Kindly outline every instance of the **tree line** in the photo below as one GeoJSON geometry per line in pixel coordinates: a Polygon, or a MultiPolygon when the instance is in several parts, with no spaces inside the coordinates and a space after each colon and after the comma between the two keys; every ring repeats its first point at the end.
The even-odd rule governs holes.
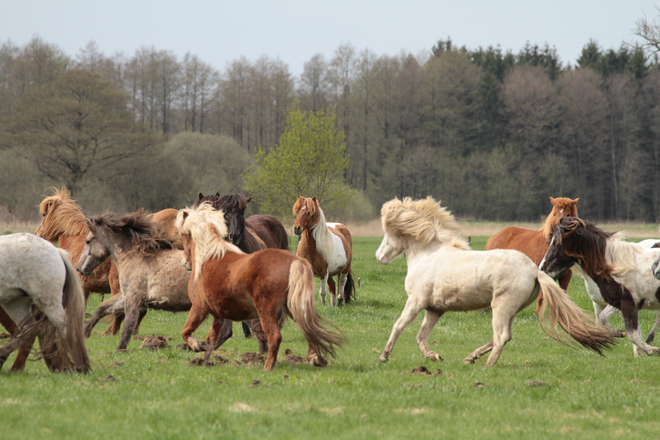
{"type": "Polygon", "coordinates": [[[342,43],[330,58],[317,54],[305,63],[302,75],[294,78],[285,62],[265,56],[253,61],[240,57],[220,70],[189,53],[180,59],[172,52],[144,46],[132,56],[102,54],[93,41],[71,57],[38,36],[22,47],[6,41],[0,49],[0,204],[6,215],[31,216],[47,185],[68,184],[85,207],[99,210],[109,206],[117,209],[183,207],[199,192],[227,192],[244,190],[243,174],[254,167],[255,154],[275,148],[286,128],[287,111],[297,105],[301,111],[334,113],[336,127],[342,129],[349,161],[343,179],[358,193],[360,209],[349,214],[361,218],[375,215],[381,203],[395,197],[432,195],[460,217],[509,221],[538,220],[550,210],[548,196],[580,198],[579,213],[587,219],[658,221],[660,213],[660,76],[657,59],[647,47],[623,44],[617,49],[604,49],[594,40],[587,42],[574,65],[562,61],[553,47],[528,44],[516,53],[492,46],[474,49],[456,46],[449,38],[437,42],[426,55],[381,55],[342,43]]]}

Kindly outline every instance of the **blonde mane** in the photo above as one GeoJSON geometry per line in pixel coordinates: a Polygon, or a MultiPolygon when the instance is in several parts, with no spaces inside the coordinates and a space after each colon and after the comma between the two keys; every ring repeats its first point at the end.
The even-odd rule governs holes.
{"type": "Polygon", "coordinates": [[[315,198],[307,198],[299,196],[293,208],[294,216],[303,209],[307,209],[311,217],[312,225],[309,229],[316,244],[316,250],[325,262],[329,261],[330,257],[334,251],[334,243],[330,232],[328,228],[324,213],[318,202],[315,198]]]}
{"type": "Polygon", "coordinates": [[[624,232],[618,232],[609,239],[606,248],[606,261],[613,266],[612,275],[615,281],[622,283],[622,277],[629,272],[639,270],[636,261],[636,255],[644,249],[636,243],[622,241],[626,238],[624,232]]]}
{"type": "Polygon", "coordinates": [[[62,189],[51,187],[53,195],[45,198],[39,205],[39,211],[42,216],[42,220],[37,230],[36,234],[50,241],[56,241],[60,235],[86,235],[89,231],[87,226],[85,217],[66,187],[62,187],[62,189]]]}
{"type": "Polygon", "coordinates": [[[236,246],[226,240],[228,229],[222,211],[216,210],[208,203],[204,203],[195,208],[186,208],[179,211],[175,222],[175,226],[179,231],[181,235],[190,235],[195,245],[194,280],[198,279],[201,273],[201,269],[204,263],[212,258],[216,258],[220,259],[224,257],[227,251],[242,254],[244,253],[236,246]]]}
{"type": "Polygon", "coordinates": [[[420,243],[426,245],[433,243],[449,244],[454,247],[461,249],[469,250],[470,248],[467,242],[461,235],[460,228],[453,215],[430,196],[424,199],[414,201],[408,196],[401,201],[397,198],[385,203],[381,210],[381,216],[385,232],[397,236],[407,236],[420,243]]]}

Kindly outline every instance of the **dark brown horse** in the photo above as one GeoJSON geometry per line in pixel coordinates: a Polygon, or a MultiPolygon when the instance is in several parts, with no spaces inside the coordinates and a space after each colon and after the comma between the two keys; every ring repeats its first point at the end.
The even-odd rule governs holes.
{"type": "MultiPolygon", "coordinates": [[[[85,238],[89,232],[86,219],[81,209],[65,186],[61,189],[51,188],[52,194],[40,202],[39,211],[43,218],[34,234],[54,243],[58,243],[59,247],[68,251],[72,264],[77,265],[85,243],[85,238]]],[[[109,293],[113,296],[120,295],[120,290],[117,269],[110,259],[109,259],[87,276],[81,275],[86,300],[92,292],[103,294],[109,293]]],[[[163,238],[173,243],[177,248],[182,249],[181,237],[173,226],[178,211],[170,208],[158,212],[146,214],[163,238]]],[[[119,332],[124,315],[119,313],[114,319],[107,331],[101,335],[110,334],[114,335],[119,332]]]]}
{"type": "Polygon", "coordinates": [[[197,344],[192,334],[209,312],[217,320],[241,321],[259,319],[268,338],[269,352],[263,369],[268,372],[274,368],[282,337],[278,325],[278,313],[283,307],[300,328],[302,334],[309,344],[308,359],[313,366],[327,366],[323,356],[335,354],[335,349],[343,340],[343,335],[326,327],[327,322],[317,314],[314,299],[314,275],[308,262],[287,251],[279,249],[267,249],[246,255],[238,247],[223,239],[228,233],[223,211],[214,210],[205,204],[196,209],[185,209],[180,211],[176,224],[183,236],[185,261],[192,269],[188,289],[192,305],[186,324],[181,333],[184,340],[191,347],[197,344]]]}
{"type": "MultiPolygon", "coordinates": [[[[289,250],[287,233],[281,222],[275,217],[268,215],[255,215],[245,218],[245,211],[252,197],[246,197],[238,193],[222,196],[217,193],[213,195],[204,195],[200,193],[194,203],[192,208],[196,208],[203,203],[209,203],[214,209],[223,211],[228,231],[228,241],[237,246],[246,254],[269,248],[289,250]]],[[[232,321],[226,320],[221,332],[221,344],[232,336],[232,321]]],[[[258,323],[252,322],[248,324],[243,323],[243,330],[246,337],[250,336],[250,327],[257,328],[258,323]]]]}
{"type": "Polygon", "coordinates": [[[337,223],[327,224],[322,210],[317,199],[299,196],[293,207],[293,213],[295,217],[294,232],[301,237],[297,250],[297,255],[306,259],[312,266],[315,275],[321,279],[320,296],[324,305],[326,301],[327,288],[330,287],[331,299],[331,306],[334,307],[344,302],[349,303],[355,292],[354,282],[351,270],[352,254],[352,238],[350,232],[344,225],[337,223]],[[337,299],[336,286],[332,277],[337,275],[339,284],[337,299]]]}
{"type": "MultiPolygon", "coordinates": [[[[576,205],[579,199],[559,198],[550,197],[553,207],[544,224],[539,230],[532,230],[514,226],[506,227],[490,238],[486,243],[485,250],[498,249],[515,249],[527,255],[535,264],[539,264],[547,251],[552,233],[562,217],[578,217],[576,205]]],[[[558,279],[561,288],[567,290],[572,274],[569,270],[558,279]]],[[[539,314],[543,298],[540,294],[537,300],[537,306],[536,313],[539,314]]]]}

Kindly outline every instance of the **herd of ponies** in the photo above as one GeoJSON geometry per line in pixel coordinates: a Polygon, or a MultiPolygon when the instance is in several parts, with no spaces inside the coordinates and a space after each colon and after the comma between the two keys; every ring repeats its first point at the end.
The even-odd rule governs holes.
{"type": "MultiPolygon", "coordinates": [[[[300,237],[296,253],[290,252],[287,230],[277,218],[267,215],[244,216],[250,197],[239,195],[199,195],[190,208],[152,213],[141,210],[126,214],[107,213],[88,219],[65,187],[53,190],[38,207],[42,218],[35,234],[22,233],[0,236],[0,322],[13,337],[0,350],[0,369],[11,353],[19,350],[11,370],[23,370],[35,340],[39,340],[41,356],[51,371],[89,372],[91,362],[84,342],[100,319],[113,314],[113,320],[105,334],[121,334],[117,350],[125,350],[149,309],[189,313],[180,335],[191,350],[205,353],[205,360],[232,335],[232,322],[241,321],[246,337],[254,333],[268,372],[275,367],[282,338],[280,331],[288,316],[295,323],[310,347],[306,359],[311,365],[324,367],[346,340],[341,330],[318,314],[315,298],[315,277],[319,278],[322,305],[330,293],[330,307],[337,307],[355,300],[351,234],[344,224],[327,222],[317,198],[299,196],[292,208],[294,217],[293,232],[300,237]],[[93,292],[112,295],[98,307],[85,324],[87,298],[93,292]],[[192,334],[210,314],[213,320],[205,340],[196,340],[192,334]]],[[[636,355],[660,353],[660,348],[650,345],[660,324],[660,312],[651,333],[644,339],[639,328],[639,309],[660,310],[660,247],[660,239],[631,244],[619,233],[608,233],[578,218],[576,199],[550,197],[553,207],[540,231],[511,226],[503,229],[488,240],[485,251],[473,251],[452,214],[431,197],[419,200],[395,198],[382,205],[381,219],[384,236],[375,257],[384,266],[403,253],[407,261],[405,287],[408,297],[400,317],[395,322],[379,361],[387,361],[401,332],[424,310],[425,315],[416,340],[425,358],[435,361],[443,359],[428,347],[429,335],[444,312],[492,309],[493,338],[464,359],[471,364],[490,352],[486,365],[494,366],[512,335],[512,323],[516,315],[536,301],[536,312],[544,332],[561,343],[586,347],[600,354],[614,345],[617,338],[628,337],[636,355]],[[581,274],[594,307],[595,318],[572,302],[566,293],[573,268],[581,274]],[[626,329],[613,329],[608,319],[620,310],[626,329]]]]}

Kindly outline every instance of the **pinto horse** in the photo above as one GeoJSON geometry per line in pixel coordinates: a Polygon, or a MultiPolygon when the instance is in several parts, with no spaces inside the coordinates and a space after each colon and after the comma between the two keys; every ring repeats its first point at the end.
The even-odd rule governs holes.
{"type": "Polygon", "coordinates": [[[80,279],[64,250],[58,249],[51,243],[32,234],[19,233],[0,237],[0,303],[12,320],[19,323],[17,331],[12,340],[0,349],[0,369],[12,352],[18,348],[30,350],[36,338],[39,338],[43,357],[49,369],[53,371],[71,371],[86,372],[90,370],[89,357],[84,343],[83,328],[85,309],[85,301],[80,279]]]}
{"type": "MultiPolygon", "coordinates": [[[[39,209],[42,219],[35,234],[53,243],[58,243],[59,247],[68,251],[73,265],[77,265],[85,244],[85,238],[89,231],[86,218],[66,187],[61,189],[51,188],[53,194],[45,198],[40,204],[39,209]]],[[[103,294],[109,293],[113,296],[120,295],[120,290],[117,269],[112,260],[109,259],[88,275],[81,275],[86,300],[92,292],[103,294]]],[[[174,227],[174,221],[179,211],[170,208],[151,214],[147,215],[164,238],[174,243],[177,248],[182,248],[181,238],[174,227]]],[[[124,318],[123,314],[116,315],[109,329],[101,335],[110,334],[114,335],[118,333],[124,318]]]]}
{"type": "Polygon", "coordinates": [[[349,303],[356,292],[351,269],[352,251],[352,238],[348,229],[340,223],[333,223],[331,228],[326,222],[324,213],[315,197],[309,198],[298,196],[293,208],[293,213],[296,218],[293,226],[295,234],[301,236],[297,250],[297,255],[304,258],[311,263],[315,275],[319,277],[321,281],[320,294],[322,302],[325,305],[327,292],[329,285],[331,296],[331,306],[334,307],[344,302],[349,303]],[[335,281],[331,278],[338,274],[339,294],[336,299],[335,281]]]}
{"type": "MultiPolygon", "coordinates": [[[[196,209],[185,209],[180,211],[176,223],[183,238],[185,262],[192,270],[188,288],[192,306],[186,324],[181,332],[184,341],[192,348],[199,343],[191,335],[209,313],[217,320],[248,320],[259,319],[268,338],[269,350],[263,370],[270,371],[274,368],[282,337],[278,325],[278,313],[283,307],[297,324],[309,345],[308,360],[314,366],[327,366],[324,356],[335,355],[335,348],[341,345],[344,336],[339,332],[325,328],[329,323],[318,315],[314,301],[314,275],[308,262],[287,251],[279,249],[267,249],[245,255],[238,247],[224,239],[228,233],[223,211],[214,210],[204,203],[196,209]]],[[[212,350],[206,353],[209,357],[212,350]]]]}
{"type": "Polygon", "coordinates": [[[610,330],[614,336],[625,336],[618,330],[612,329],[608,322],[610,316],[620,310],[625,324],[625,334],[632,343],[636,357],[643,352],[649,355],[660,354],[660,348],[649,345],[650,340],[643,341],[639,327],[638,316],[640,309],[660,310],[660,300],[657,295],[660,288],[660,281],[653,276],[652,264],[660,255],[660,249],[646,248],[637,244],[621,240],[619,234],[606,232],[578,218],[568,217],[561,220],[554,232],[547,252],[539,267],[555,279],[575,265],[581,270],[588,293],[593,303],[597,319],[610,330]]]}
{"type": "Polygon", "coordinates": [[[430,198],[414,201],[409,198],[391,200],[383,205],[381,215],[384,238],[375,256],[381,264],[388,264],[398,255],[405,252],[409,269],[404,283],[408,298],[401,316],[394,325],[389,339],[379,361],[387,361],[401,332],[425,309],[426,314],[416,340],[425,357],[436,361],[441,360],[440,355],[428,349],[428,337],[441,316],[448,311],[468,311],[492,307],[493,340],[477,349],[465,359],[465,363],[472,363],[491,350],[486,366],[495,366],[505,345],[512,337],[512,322],[516,315],[531,304],[541,292],[545,295],[539,321],[543,327],[545,311],[549,311],[550,329],[547,333],[556,340],[566,343],[556,328],[558,324],[578,343],[599,353],[615,342],[608,331],[591,323],[591,318],[568,298],[565,292],[549,276],[538,269],[534,262],[520,252],[511,250],[473,251],[460,234],[460,229],[450,212],[430,198]]]}
{"type": "MultiPolygon", "coordinates": [[[[204,195],[200,193],[194,203],[193,209],[204,203],[209,203],[214,209],[223,211],[227,226],[228,234],[227,238],[233,244],[240,248],[243,252],[248,254],[268,248],[289,250],[288,235],[282,223],[275,217],[268,215],[255,215],[245,218],[245,211],[252,197],[246,197],[238,193],[222,196],[217,193],[213,195],[204,195]]],[[[221,330],[222,340],[220,344],[231,337],[233,333],[231,320],[226,320],[221,330]]],[[[256,322],[242,323],[245,338],[250,336],[250,328],[260,329],[260,325],[257,319],[256,322]]],[[[285,316],[281,316],[281,323],[285,316]]]]}
{"type": "MultiPolygon", "coordinates": [[[[578,216],[576,205],[579,199],[577,198],[573,200],[564,197],[556,198],[550,197],[553,208],[542,227],[537,231],[514,226],[506,227],[490,238],[486,243],[485,250],[500,249],[514,249],[522,252],[530,258],[538,265],[547,251],[551,236],[560,219],[567,216],[576,217],[578,216]]],[[[569,270],[558,279],[561,288],[567,290],[572,274],[569,270]]],[[[541,294],[538,299],[536,313],[538,315],[543,299],[541,294]]]]}

